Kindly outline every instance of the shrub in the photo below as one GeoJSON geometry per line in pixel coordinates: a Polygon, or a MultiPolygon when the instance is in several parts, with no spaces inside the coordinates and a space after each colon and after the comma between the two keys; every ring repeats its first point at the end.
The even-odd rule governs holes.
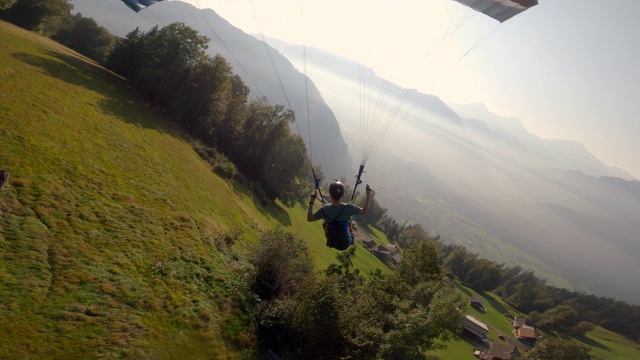
{"type": "Polygon", "coordinates": [[[268,230],[259,240],[258,245],[252,250],[250,261],[255,269],[255,277],[252,287],[257,295],[262,299],[271,300],[283,295],[289,295],[294,294],[308,275],[312,272],[314,266],[307,246],[298,236],[280,229],[268,230]]]}
{"type": "Polygon", "coordinates": [[[220,176],[226,179],[233,179],[237,172],[237,168],[227,157],[222,154],[218,153],[216,157],[214,158],[212,166],[213,166],[213,171],[220,176]]]}

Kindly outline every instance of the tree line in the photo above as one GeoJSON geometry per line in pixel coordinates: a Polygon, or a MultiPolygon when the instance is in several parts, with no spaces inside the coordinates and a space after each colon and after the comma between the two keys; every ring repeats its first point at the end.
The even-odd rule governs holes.
{"type": "Polygon", "coordinates": [[[278,199],[288,207],[310,192],[313,186],[307,180],[311,165],[303,139],[291,131],[290,125],[295,119],[295,114],[281,105],[270,105],[265,98],[249,100],[249,89],[223,57],[206,55],[209,39],[182,23],[176,23],[161,27],[155,27],[146,32],[137,29],[118,39],[94,21],[79,14],[71,15],[72,5],[66,0],[0,0],[0,18],[47,36],[95,60],[128,80],[130,84],[144,94],[152,105],[160,110],[173,122],[183,128],[194,141],[194,147],[201,156],[210,162],[218,174],[228,178],[235,177],[246,182],[264,203],[278,199]]]}
{"type": "Polygon", "coordinates": [[[542,328],[560,332],[580,335],[592,329],[591,323],[635,339],[640,338],[640,306],[607,297],[598,296],[551,286],[544,280],[537,277],[534,273],[519,266],[511,267],[480,258],[475,254],[468,252],[464,246],[456,245],[442,245],[443,265],[451,274],[480,291],[493,291],[517,310],[529,315],[528,321],[542,328]]]}
{"type": "Polygon", "coordinates": [[[259,193],[269,200],[279,199],[286,205],[291,206],[299,199],[310,192],[311,184],[306,180],[312,166],[303,139],[291,131],[290,125],[295,119],[294,113],[280,105],[270,105],[265,98],[248,101],[249,89],[224,58],[218,55],[213,57],[206,55],[209,39],[182,23],[174,23],[160,28],[156,26],[145,33],[137,29],[118,41],[106,60],[106,66],[124,77],[153,103],[161,108],[168,117],[205,145],[224,155],[252,182],[258,184],[259,193]]]}

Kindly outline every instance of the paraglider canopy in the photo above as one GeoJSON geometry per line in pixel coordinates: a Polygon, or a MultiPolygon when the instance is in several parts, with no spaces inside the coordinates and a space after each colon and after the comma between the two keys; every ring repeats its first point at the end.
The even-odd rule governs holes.
{"type": "Polygon", "coordinates": [[[524,11],[538,4],[538,0],[454,0],[486,15],[500,22],[503,22],[524,11]]]}
{"type": "Polygon", "coordinates": [[[137,12],[145,8],[163,0],[122,0],[125,4],[133,10],[137,12]]]}

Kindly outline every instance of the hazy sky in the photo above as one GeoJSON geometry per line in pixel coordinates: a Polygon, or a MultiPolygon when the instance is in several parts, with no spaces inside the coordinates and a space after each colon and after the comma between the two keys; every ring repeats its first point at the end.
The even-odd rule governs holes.
{"type": "Polygon", "coordinates": [[[576,140],[607,164],[618,166],[640,179],[640,20],[640,0],[541,0],[539,5],[501,24],[449,0],[184,0],[200,8],[210,7],[235,26],[251,34],[261,33],[267,37],[314,47],[358,61],[399,85],[436,95],[448,102],[465,103],[484,103],[496,114],[518,117],[530,131],[543,137],[576,140]]]}

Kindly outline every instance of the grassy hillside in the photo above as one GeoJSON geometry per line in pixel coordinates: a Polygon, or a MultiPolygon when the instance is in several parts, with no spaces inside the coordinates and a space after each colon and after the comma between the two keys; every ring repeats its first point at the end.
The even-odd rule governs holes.
{"type": "MultiPolygon", "coordinates": [[[[242,260],[243,251],[265,229],[281,225],[299,231],[309,242],[321,268],[334,260],[336,252],[324,247],[320,225],[310,228],[303,219],[304,209],[261,208],[241,185],[225,182],[213,174],[208,164],[200,159],[184,139],[122,79],[52,41],[0,21],[0,167],[10,171],[10,181],[0,193],[0,329],[0,358],[107,357],[152,358],[240,358],[242,350],[233,346],[253,336],[242,313],[237,310],[247,263],[242,260]]],[[[356,262],[364,272],[383,267],[375,258],[360,250],[356,262]]]]}
{"type": "Polygon", "coordinates": [[[219,358],[233,357],[236,352],[225,343],[221,325],[233,315],[228,301],[229,283],[220,280],[242,275],[229,269],[233,259],[218,249],[225,245],[220,240],[227,234],[235,234],[244,239],[256,239],[258,227],[246,201],[226,183],[212,174],[207,164],[196,156],[188,143],[182,140],[120,79],[53,42],[0,22],[0,133],[2,147],[0,165],[11,173],[10,182],[0,194],[1,217],[0,221],[0,325],[4,330],[0,345],[0,357],[56,357],[73,355],[80,357],[173,357],[179,351],[210,356],[210,348],[218,349],[219,358]]]}

